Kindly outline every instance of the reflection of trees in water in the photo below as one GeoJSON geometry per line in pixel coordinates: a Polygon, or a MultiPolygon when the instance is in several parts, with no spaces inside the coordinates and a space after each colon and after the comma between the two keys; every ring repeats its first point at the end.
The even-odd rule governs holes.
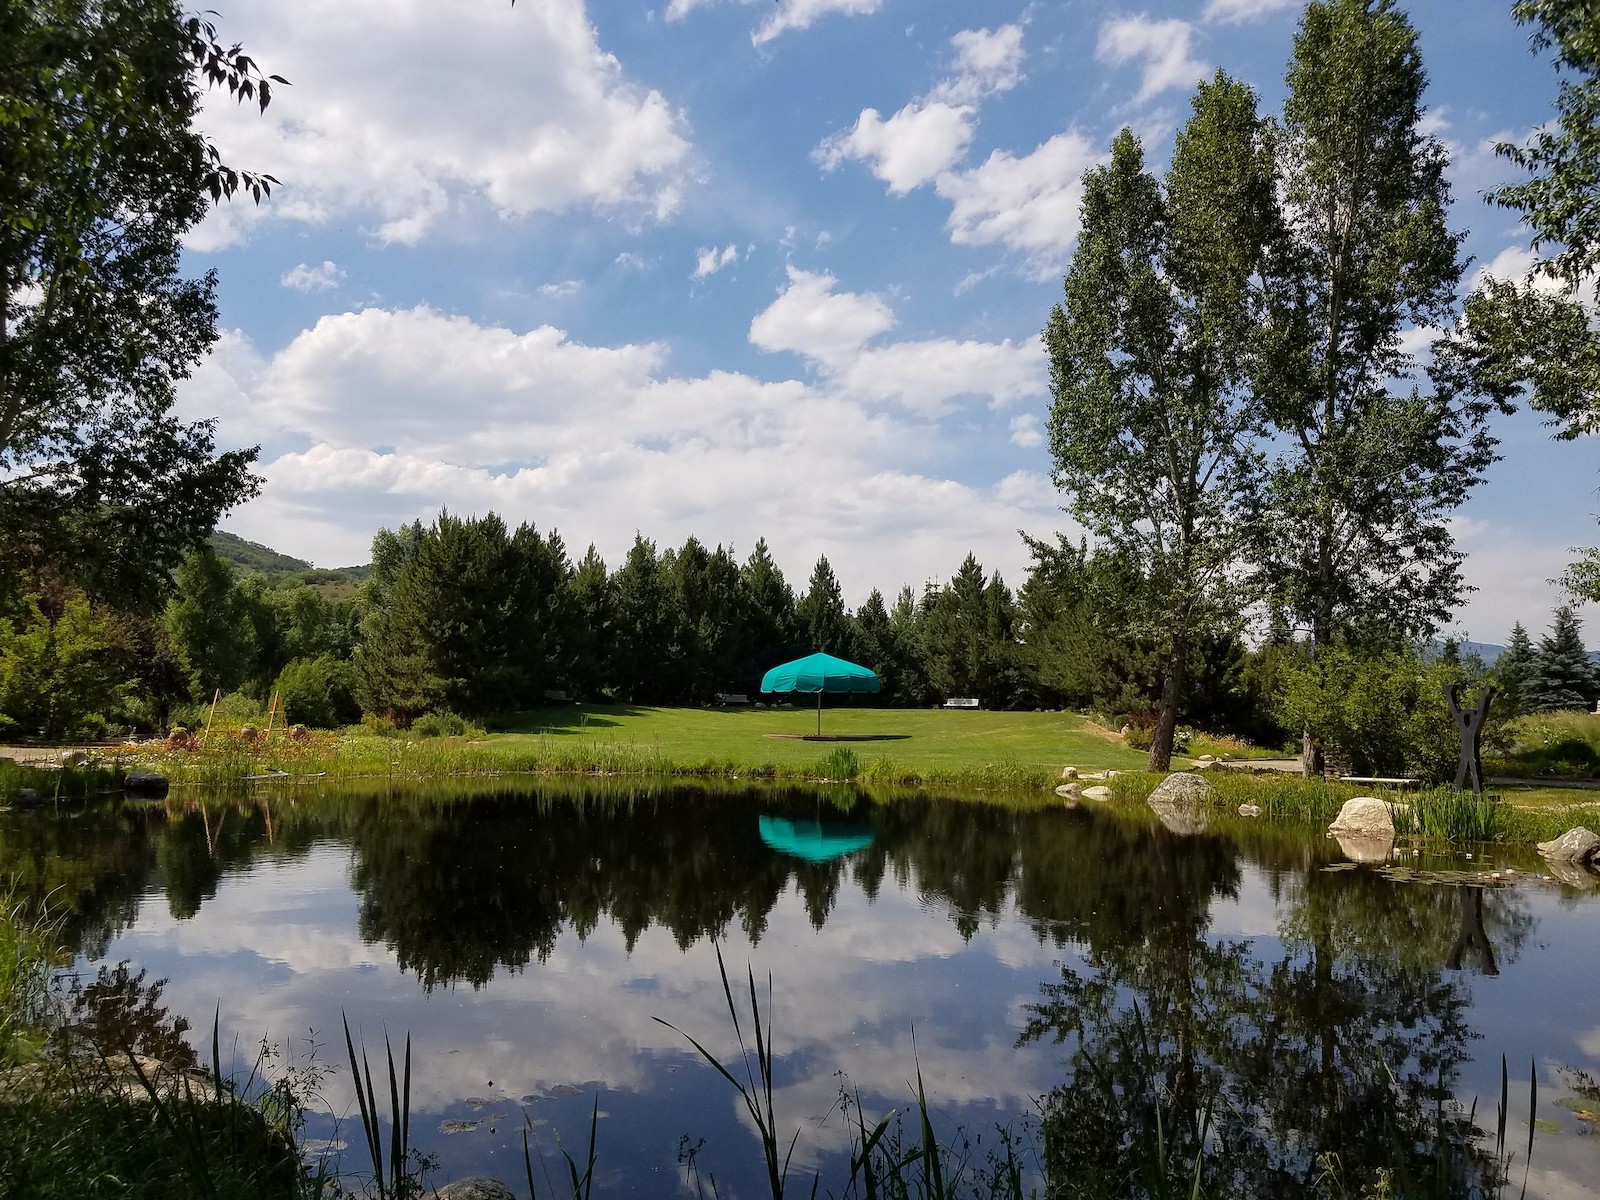
{"type": "Polygon", "coordinates": [[[1369,1185],[1385,1170],[1400,1195],[1467,1196],[1493,1182],[1497,1168],[1476,1146],[1470,1118],[1449,1098],[1473,1036],[1464,1019],[1470,999],[1464,978],[1449,965],[1463,945],[1477,947],[1476,966],[1514,959],[1532,921],[1517,896],[1474,888],[1402,887],[1369,872],[1309,873],[1288,879],[1278,942],[1210,942],[1205,936],[1207,890],[1175,875],[1168,890],[1178,909],[1172,924],[1121,937],[1109,928],[1084,949],[1085,972],[1066,967],[1032,1011],[1024,1039],[1054,1038],[1069,1045],[1068,1076],[1043,1102],[1049,1175],[1059,1196],[1128,1197],[1153,1193],[1152,1171],[1173,1191],[1186,1190],[1202,1143],[1201,1171],[1206,1194],[1298,1197],[1369,1185]],[[1169,1151],[1158,1164],[1153,1153],[1158,1119],[1169,1151]]]}

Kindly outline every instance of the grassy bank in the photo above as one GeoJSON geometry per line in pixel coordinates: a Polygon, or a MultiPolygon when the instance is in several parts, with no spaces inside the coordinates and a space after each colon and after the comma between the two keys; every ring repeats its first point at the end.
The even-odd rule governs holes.
{"type": "Polygon", "coordinates": [[[343,736],[243,740],[229,733],[214,733],[207,750],[140,751],[141,764],[168,774],[175,784],[225,785],[274,771],[342,778],[510,774],[645,775],[732,779],[851,780],[888,786],[937,786],[965,790],[1043,790],[1058,780],[1062,766],[1128,769],[1143,766],[1145,755],[1127,748],[1117,736],[1072,713],[1009,713],[858,708],[824,709],[824,741],[814,740],[815,710],[733,708],[699,709],[610,706],[562,706],[520,714],[507,730],[476,739],[379,736],[353,728],[343,736]]]}

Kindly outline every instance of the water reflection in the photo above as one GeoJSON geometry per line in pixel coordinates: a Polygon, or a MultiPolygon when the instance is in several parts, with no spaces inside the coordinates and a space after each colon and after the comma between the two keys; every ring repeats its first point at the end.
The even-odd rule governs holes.
{"type": "MultiPolygon", "coordinates": [[[[780,1086],[795,1113],[826,1112],[839,1066],[886,1096],[911,1070],[908,1020],[882,1009],[884,995],[910,996],[929,1063],[942,1050],[956,1063],[935,1088],[984,1119],[1016,1114],[1018,1094],[1043,1095],[1045,1170],[1057,1195],[1130,1196],[1151,1190],[1153,1169],[1177,1190],[1199,1159],[1208,1194],[1286,1196],[1367,1187],[1387,1167],[1402,1194],[1466,1195],[1492,1178],[1463,1111],[1451,1105],[1473,1051],[1473,986],[1514,981],[1536,918],[1527,891],[1398,884],[1369,869],[1323,871],[1340,856],[1334,843],[1222,820],[1202,829],[1086,811],[904,798],[877,806],[846,792],[822,807],[813,791],[667,789],[621,784],[598,790],[480,786],[465,794],[397,788],[178,806],[91,810],[71,819],[0,818],[0,883],[70,906],[72,946],[94,960],[131,929],[194,927],[228,889],[266,888],[269,872],[334,852],[348,875],[348,950],[324,955],[334,1005],[444,993],[454,1008],[385,1011],[384,1021],[449,1020],[443,1055],[507,1018],[504,1006],[477,1022],[464,1005],[518,1002],[516,1019],[572,1060],[553,1067],[548,1049],[528,1090],[548,1099],[604,1085],[676,1112],[691,1089],[678,1047],[650,1039],[648,1015],[676,1017],[714,938],[743,944],[804,1002],[829,989],[828,1024],[788,1018],[793,1047],[780,1086]],[[615,942],[626,961],[592,969],[607,998],[564,1012],[568,984],[543,974],[615,942]],[[970,959],[940,970],[954,941],[984,948],[985,985],[970,959]],[[1246,929],[1218,925],[1218,916],[1253,904],[1262,914],[1246,929]],[[795,957],[797,921],[818,934],[816,958],[795,957]],[[673,975],[658,966],[671,946],[696,964],[673,975]],[[1030,1064],[1005,1085],[1007,1043],[1030,1064]],[[653,995],[647,1016],[626,1008],[631,987],[653,995]],[[1158,1120],[1169,1151],[1156,1165],[1147,1152],[1158,1120]],[[840,965],[824,980],[814,968],[823,958],[840,965]],[[399,972],[379,989],[371,971],[399,972]],[[593,1016],[598,1042],[579,1041],[593,1016]]],[[[135,976],[102,979],[107,1025],[168,1017],[159,991],[141,1008],[135,976]]],[[[461,1101],[511,1070],[434,1057],[430,1077],[462,1081],[461,1101]]],[[[715,1079],[693,1084],[697,1104],[716,1103],[715,1079]]],[[[258,974],[236,988],[271,990],[258,974]]]]}

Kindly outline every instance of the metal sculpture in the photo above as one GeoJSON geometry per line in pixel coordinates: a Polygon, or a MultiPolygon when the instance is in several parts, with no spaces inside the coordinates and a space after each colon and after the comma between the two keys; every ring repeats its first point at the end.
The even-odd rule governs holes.
{"type": "Polygon", "coordinates": [[[1470,778],[1472,793],[1481,795],[1483,791],[1483,776],[1480,751],[1482,731],[1492,698],[1497,690],[1494,686],[1483,686],[1478,689],[1475,708],[1462,710],[1456,695],[1458,684],[1451,683],[1443,686],[1443,692],[1452,718],[1457,728],[1461,743],[1460,758],[1455,779],[1455,788],[1465,788],[1470,778]]]}

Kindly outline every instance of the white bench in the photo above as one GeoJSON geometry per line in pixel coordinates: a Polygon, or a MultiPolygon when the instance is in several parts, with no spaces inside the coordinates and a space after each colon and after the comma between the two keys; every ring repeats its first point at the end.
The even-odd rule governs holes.
{"type": "Polygon", "coordinates": [[[720,693],[715,693],[715,699],[718,704],[727,705],[747,705],[751,703],[748,694],[720,693]]]}
{"type": "Polygon", "coordinates": [[[1422,786],[1422,781],[1416,778],[1402,777],[1377,777],[1339,776],[1340,782],[1365,785],[1384,786],[1402,790],[1422,786]]]}
{"type": "Polygon", "coordinates": [[[978,698],[947,698],[941,707],[952,709],[977,709],[981,706],[978,698]]]}

